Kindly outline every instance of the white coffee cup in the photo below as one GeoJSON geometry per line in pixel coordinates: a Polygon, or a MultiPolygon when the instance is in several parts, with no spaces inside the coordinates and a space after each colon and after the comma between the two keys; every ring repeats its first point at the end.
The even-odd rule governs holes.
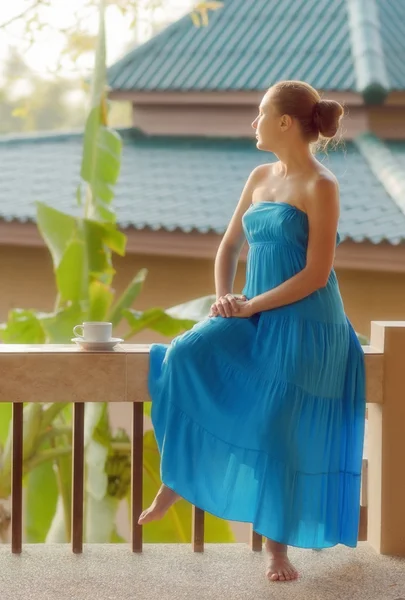
{"type": "Polygon", "coordinates": [[[92,342],[105,342],[110,340],[112,336],[112,323],[108,322],[100,322],[94,321],[92,322],[85,322],[80,325],[76,325],[73,329],[75,336],[80,337],[85,341],[92,342]]]}

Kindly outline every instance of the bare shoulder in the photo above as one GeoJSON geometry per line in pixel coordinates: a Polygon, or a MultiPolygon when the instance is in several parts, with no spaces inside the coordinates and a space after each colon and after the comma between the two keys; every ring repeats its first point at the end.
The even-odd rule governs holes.
{"type": "Polygon", "coordinates": [[[307,201],[307,208],[309,211],[321,208],[326,211],[339,214],[340,207],[339,196],[339,184],[335,175],[329,170],[322,166],[316,173],[311,183],[307,201]]]}
{"type": "Polygon", "coordinates": [[[270,175],[271,175],[273,168],[273,163],[264,163],[266,164],[261,164],[255,167],[251,172],[249,176],[249,180],[253,183],[257,183],[257,182],[261,181],[270,175]]]}

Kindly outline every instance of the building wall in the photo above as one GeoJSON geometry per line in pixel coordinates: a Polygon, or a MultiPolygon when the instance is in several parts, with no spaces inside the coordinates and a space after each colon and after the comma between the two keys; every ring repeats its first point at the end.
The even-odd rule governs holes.
{"type": "MultiPolygon", "coordinates": [[[[113,284],[119,296],[133,277],[142,267],[149,270],[142,293],[133,307],[139,310],[157,306],[165,308],[202,296],[215,293],[214,276],[214,261],[206,259],[167,258],[156,256],[129,255],[123,258],[115,258],[114,263],[117,273],[113,284]]],[[[0,249],[0,271],[2,275],[0,299],[0,321],[6,320],[8,310],[14,307],[39,309],[46,311],[52,310],[55,298],[55,290],[51,260],[46,249],[3,246],[0,249]]],[[[337,270],[338,279],[347,314],[357,332],[369,336],[371,320],[390,320],[405,319],[405,274],[345,270],[337,270]]],[[[140,332],[134,339],[135,342],[146,343],[156,341],[168,341],[168,339],[151,331],[140,332]]],[[[234,290],[239,293],[243,289],[245,266],[240,261],[237,272],[234,290]]],[[[127,330],[122,325],[115,333],[120,334],[127,330]]]]}
{"type": "MultiPolygon", "coordinates": [[[[234,105],[174,104],[136,104],[133,108],[133,126],[141,129],[151,135],[164,135],[187,136],[191,135],[237,137],[253,137],[253,132],[251,124],[257,115],[257,105],[234,105]]],[[[345,118],[343,119],[341,133],[345,140],[351,140],[363,132],[370,131],[384,139],[403,140],[405,136],[405,106],[390,106],[366,107],[347,104],[345,108],[345,118]]]]}

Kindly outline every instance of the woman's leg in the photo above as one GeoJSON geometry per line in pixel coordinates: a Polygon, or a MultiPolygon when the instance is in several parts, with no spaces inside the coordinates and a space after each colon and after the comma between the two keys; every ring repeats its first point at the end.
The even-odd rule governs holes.
{"type": "Polygon", "coordinates": [[[145,524],[155,520],[159,520],[165,515],[167,511],[174,503],[180,499],[180,496],[163,484],[162,484],[153,502],[149,508],[142,512],[138,520],[138,524],[145,524]]]}
{"type": "Polygon", "coordinates": [[[271,581],[288,581],[297,579],[298,573],[289,560],[287,554],[288,547],[285,545],[266,538],[266,551],[268,552],[270,561],[266,573],[267,578],[271,581]]]}

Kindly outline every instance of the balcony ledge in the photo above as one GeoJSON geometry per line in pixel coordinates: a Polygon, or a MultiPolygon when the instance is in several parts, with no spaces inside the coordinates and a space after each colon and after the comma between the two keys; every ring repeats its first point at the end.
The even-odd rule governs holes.
{"type": "Polygon", "coordinates": [[[244,544],[206,544],[204,554],[193,553],[187,544],[145,544],[143,554],[132,554],[128,545],[85,545],[82,555],[71,554],[70,546],[62,544],[46,545],[24,545],[22,555],[12,555],[8,545],[0,545],[0,578],[1,600],[19,600],[25,598],[32,600],[107,600],[140,598],[144,600],[226,600],[260,600],[276,594],[278,600],[302,598],[308,600],[403,600],[405,596],[405,558],[390,557],[377,554],[367,542],[359,542],[357,549],[340,546],[319,551],[290,548],[290,557],[301,574],[299,581],[287,583],[269,583],[264,577],[265,553],[254,553],[244,544]]]}

